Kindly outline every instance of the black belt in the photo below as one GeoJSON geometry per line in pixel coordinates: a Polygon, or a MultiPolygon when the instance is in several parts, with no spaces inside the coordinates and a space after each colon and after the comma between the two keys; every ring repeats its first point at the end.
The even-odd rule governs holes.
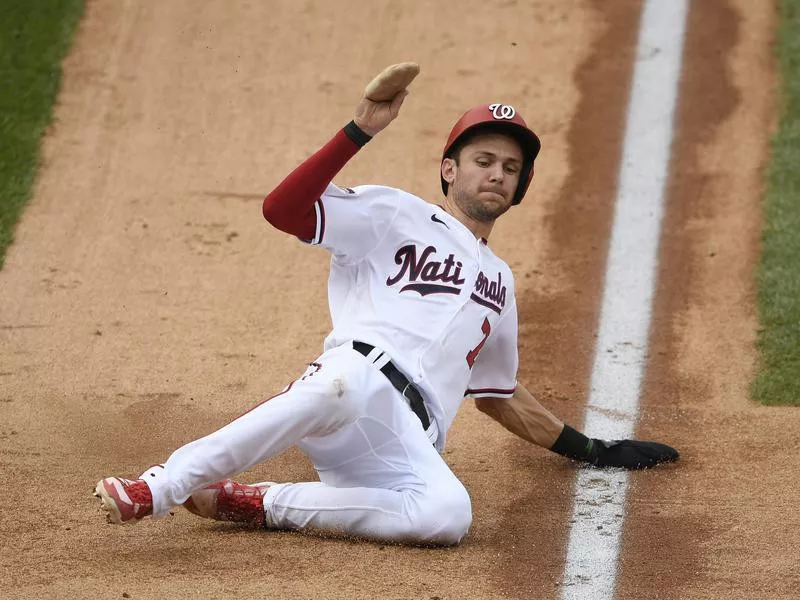
{"type": "MultiPolygon", "coordinates": [[[[390,359],[380,370],[394,387],[407,399],[412,410],[422,423],[423,429],[427,430],[430,425],[430,419],[426,409],[422,395],[403,373],[396,368],[390,359]]],[[[354,349],[366,357],[376,348],[372,345],[358,341],[353,341],[352,345],[354,349]]]]}

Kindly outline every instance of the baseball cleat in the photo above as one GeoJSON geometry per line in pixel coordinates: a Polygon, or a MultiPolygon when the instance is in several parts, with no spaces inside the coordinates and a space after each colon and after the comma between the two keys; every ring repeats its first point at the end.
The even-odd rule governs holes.
{"type": "Polygon", "coordinates": [[[210,485],[192,494],[183,504],[188,511],[198,516],[215,520],[236,522],[261,527],[265,525],[265,517],[263,503],[263,497],[272,482],[263,482],[251,485],[239,483],[228,479],[210,485]]]}
{"type": "Polygon", "coordinates": [[[94,496],[101,499],[101,508],[106,512],[108,522],[116,524],[133,524],[145,517],[152,514],[152,496],[149,488],[143,479],[132,480],[115,477],[108,477],[98,482],[94,491],[94,496]]]}

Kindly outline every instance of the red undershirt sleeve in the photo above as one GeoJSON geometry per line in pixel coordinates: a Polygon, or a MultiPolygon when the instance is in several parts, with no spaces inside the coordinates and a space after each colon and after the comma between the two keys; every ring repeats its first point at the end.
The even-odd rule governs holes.
{"type": "Polygon", "coordinates": [[[335,176],[370,138],[352,122],[337,132],[332,139],[285,178],[263,201],[263,216],[274,227],[304,240],[309,240],[314,237],[316,228],[316,213],[314,205],[320,198],[335,176]]]}

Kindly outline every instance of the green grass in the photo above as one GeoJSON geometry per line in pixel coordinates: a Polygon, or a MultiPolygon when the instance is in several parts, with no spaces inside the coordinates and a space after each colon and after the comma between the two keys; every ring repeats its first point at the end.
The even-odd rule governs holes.
{"type": "Polygon", "coordinates": [[[59,87],[62,60],[68,49],[83,10],[83,0],[0,0],[0,269],[3,264],[7,248],[12,241],[14,228],[23,208],[31,193],[38,165],[40,139],[50,122],[52,106],[59,87]]]}
{"type": "Polygon", "coordinates": [[[780,22],[776,42],[776,51],[780,66],[780,117],[778,130],[772,138],[770,162],[766,175],[767,190],[764,205],[765,226],[762,237],[763,250],[757,278],[760,325],[758,344],[761,354],[761,369],[751,386],[752,397],[765,404],[783,404],[800,405],[800,0],[780,0],[778,6],[780,22]]]}

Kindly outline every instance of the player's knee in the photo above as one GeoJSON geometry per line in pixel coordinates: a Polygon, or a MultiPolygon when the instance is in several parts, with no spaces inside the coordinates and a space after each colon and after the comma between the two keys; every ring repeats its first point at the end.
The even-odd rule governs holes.
{"type": "Polygon", "coordinates": [[[439,534],[440,543],[451,545],[458,544],[467,533],[472,523],[472,512],[471,501],[465,490],[462,495],[452,499],[444,505],[444,512],[441,516],[441,531],[439,534]]]}
{"type": "Polygon", "coordinates": [[[435,491],[421,504],[417,530],[417,534],[420,542],[447,545],[454,545],[458,544],[470,528],[472,521],[472,510],[470,497],[465,489],[460,483],[456,486],[450,486],[446,490],[440,489],[435,491]]]}

